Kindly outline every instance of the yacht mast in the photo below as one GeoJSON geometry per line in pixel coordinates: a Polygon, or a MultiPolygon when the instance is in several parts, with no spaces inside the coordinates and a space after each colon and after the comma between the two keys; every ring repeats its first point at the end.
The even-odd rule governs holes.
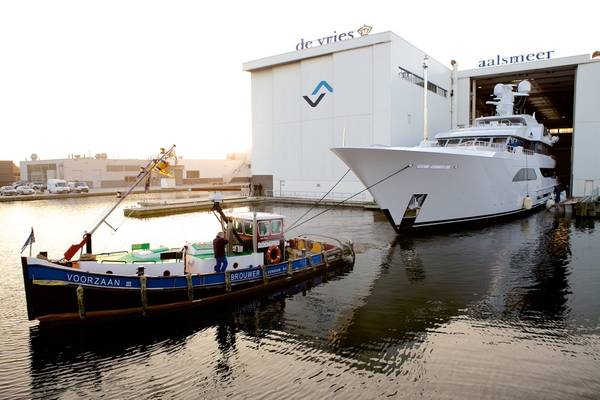
{"type": "Polygon", "coordinates": [[[427,107],[428,77],[427,73],[428,67],[428,62],[427,64],[428,59],[427,55],[424,56],[423,67],[424,80],[423,91],[424,89],[423,96],[423,134],[424,142],[428,142],[428,105],[427,107]]]}

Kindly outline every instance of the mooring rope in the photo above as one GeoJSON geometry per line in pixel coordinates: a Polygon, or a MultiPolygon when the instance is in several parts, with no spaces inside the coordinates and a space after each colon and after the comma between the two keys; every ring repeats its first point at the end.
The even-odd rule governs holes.
{"type": "Polygon", "coordinates": [[[328,192],[324,195],[301,216],[294,221],[290,226],[289,230],[293,229],[298,222],[318,205],[343,179],[350,171],[350,169],[348,169],[344,174],[331,188],[328,192]]]}
{"type": "Polygon", "coordinates": [[[373,184],[358,192],[348,197],[342,201],[329,207],[321,212],[302,222],[285,231],[288,232],[292,230],[297,228],[302,225],[323,214],[353,198],[375,186],[413,166],[413,164],[407,164],[407,165],[387,176],[381,179],[373,184]]]}

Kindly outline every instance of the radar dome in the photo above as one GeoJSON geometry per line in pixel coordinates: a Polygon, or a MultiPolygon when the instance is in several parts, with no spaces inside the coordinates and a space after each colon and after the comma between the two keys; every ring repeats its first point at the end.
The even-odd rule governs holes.
{"type": "Polygon", "coordinates": [[[518,84],[518,92],[525,93],[529,93],[531,90],[531,83],[525,79],[518,84]]]}
{"type": "Polygon", "coordinates": [[[499,83],[494,86],[494,90],[493,92],[496,97],[500,97],[505,91],[504,85],[500,83],[499,83]]]}
{"type": "Polygon", "coordinates": [[[32,161],[36,161],[38,159],[38,155],[36,153],[32,153],[30,157],[32,161]]]}

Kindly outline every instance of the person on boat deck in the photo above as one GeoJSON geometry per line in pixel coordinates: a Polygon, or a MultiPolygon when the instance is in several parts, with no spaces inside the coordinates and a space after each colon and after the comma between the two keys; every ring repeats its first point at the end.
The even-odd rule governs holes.
{"type": "Polygon", "coordinates": [[[216,259],[216,263],[215,270],[217,272],[224,272],[228,264],[226,256],[225,246],[229,243],[224,237],[223,232],[219,232],[213,241],[213,247],[214,255],[216,259]]]}

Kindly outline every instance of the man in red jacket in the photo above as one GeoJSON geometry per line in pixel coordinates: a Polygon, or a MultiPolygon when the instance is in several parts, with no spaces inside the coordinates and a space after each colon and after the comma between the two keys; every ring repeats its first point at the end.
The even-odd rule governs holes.
{"type": "Polygon", "coordinates": [[[226,256],[225,246],[228,244],[228,240],[225,239],[223,232],[219,232],[213,241],[213,250],[216,261],[215,272],[223,272],[226,270],[228,263],[226,256]]]}

